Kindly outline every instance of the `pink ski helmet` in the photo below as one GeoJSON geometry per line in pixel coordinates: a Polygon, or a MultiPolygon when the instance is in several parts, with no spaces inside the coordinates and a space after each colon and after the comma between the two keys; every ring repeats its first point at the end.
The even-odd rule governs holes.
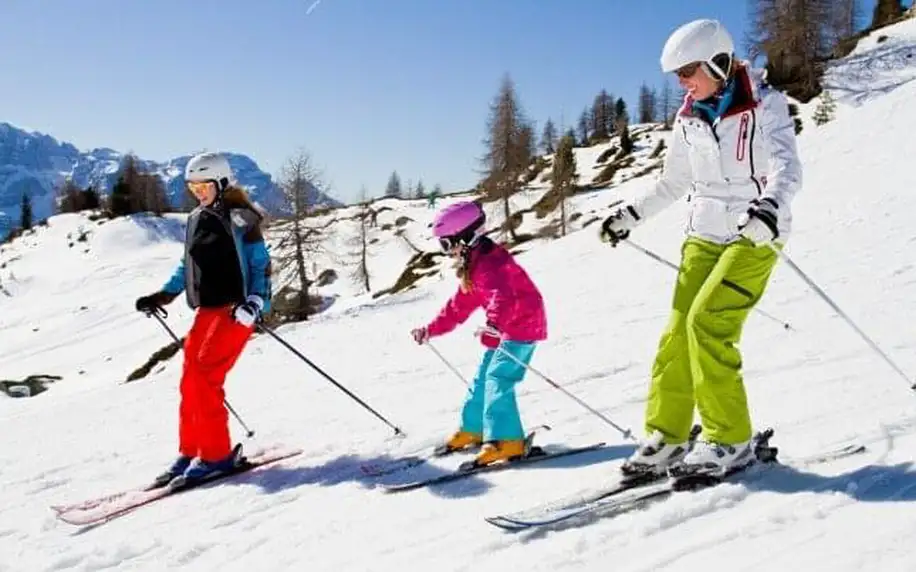
{"type": "Polygon", "coordinates": [[[476,201],[461,201],[448,206],[438,212],[433,222],[433,233],[438,239],[443,250],[449,250],[458,244],[470,246],[483,234],[483,228],[486,218],[482,208],[476,201]]]}

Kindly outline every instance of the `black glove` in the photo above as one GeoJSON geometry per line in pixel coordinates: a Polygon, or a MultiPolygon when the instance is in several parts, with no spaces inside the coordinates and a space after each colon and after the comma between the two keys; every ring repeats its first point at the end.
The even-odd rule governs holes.
{"type": "Polygon", "coordinates": [[[779,236],[778,225],[778,203],[772,199],[766,197],[758,200],[754,200],[749,208],[739,221],[739,232],[758,246],[772,242],[779,236]]]}
{"type": "Polygon", "coordinates": [[[629,205],[618,209],[604,220],[601,226],[600,239],[604,242],[608,242],[612,246],[616,246],[619,241],[627,239],[631,230],[637,226],[640,220],[640,216],[633,207],[629,205]]]}
{"type": "Polygon", "coordinates": [[[139,297],[136,301],[135,306],[136,310],[147,314],[151,314],[162,309],[162,307],[172,302],[177,295],[160,291],[153,294],[139,297]]]}

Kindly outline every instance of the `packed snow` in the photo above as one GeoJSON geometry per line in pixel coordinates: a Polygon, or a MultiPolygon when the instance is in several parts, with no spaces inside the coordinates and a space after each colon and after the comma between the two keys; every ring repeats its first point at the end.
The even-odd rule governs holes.
{"type": "MultiPolygon", "coordinates": [[[[98,527],[82,529],[58,521],[49,507],[141,485],[164,468],[176,453],[179,354],[131,384],[124,378],[170,340],[158,323],[133,312],[134,299],[161,286],[181,253],[182,217],[175,215],[92,222],[82,215],[65,215],[0,250],[0,375],[9,380],[43,372],[64,378],[35,398],[0,399],[0,571],[101,570],[700,570],[912,570],[916,494],[916,396],[901,377],[785,263],[778,266],[766,296],[749,321],[741,344],[752,415],[758,427],[773,427],[785,468],[704,491],[679,495],[641,511],[528,533],[507,533],[485,523],[486,517],[609,484],[633,445],[610,426],[532,372],[519,387],[522,417],[529,428],[548,423],[535,440],[546,447],[606,442],[598,451],[398,494],[384,494],[376,484],[446,471],[463,459],[444,459],[408,473],[368,479],[359,467],[431,445],[455,428],[465,386],[433,352],[411,342],[408,328],[428,321],[456,287],[448,269],[402,294],[372,298],[342,278],[323,293],[336,301],[317,319],[277,328],[280,335],[408,434],[400,437],[269,336],[255,336],[227,381],[227,398],[257,434],[251,439],[233,422],[233,435],[250,450],[276,443],[303,448],[304,454],[262,470],[157,502],[98,527]],[[796,466],[791,461],[846,442],[866,443],[866,453],[827,464],[796,466]]],[[[881,93],[842,103],[836,120],[818,128],[807,120],[800,140],[806,182],[794,205],[795,230],[785,251],[904,372],[916,373],[916,271],[915,172],[907,168],[915,119],[916,82],[906,81],[881,93]]],[[[548,306],[550,337],[536,352],[532,366],[616,423],[640,433],[649,372],[659,336],[667,319],[674,271],[626,244],[612,249],[597,240],[597,226],[580,227],[564,238],[526,243],[518,257],[542,289],[548,306]]],[[[686,205],[679,203],[634,233],[631,240],[670,261],[677,261],[686,205]]],[[[433,344],[463,376],[472,376],[482,349],[472,335],[479,313],[465,327],[433,344]]],[[[412,252],[379,227],[370,267],[386,273],[372,289],[389,287],[412,252]]],[[[604,215],[613,201],[644,191],[654,174],[572,198],[574,210],[604,215]]],[[[434,213],[422,202],[392,202],[386,216],[410,216],[403,230],[422,249],[434,248],[426,226],[434,213]]],[[[913,21],[881,30],[892,39],[858,49],[850,58],[865,58],[889,45],[916,44],[913,21]]],[[[166,321],[179,335],[188,328],[192,314],[178,299],[166,321]]],[[[913,63],[903,57],[886,76],[913,77],[913,63]]]]}

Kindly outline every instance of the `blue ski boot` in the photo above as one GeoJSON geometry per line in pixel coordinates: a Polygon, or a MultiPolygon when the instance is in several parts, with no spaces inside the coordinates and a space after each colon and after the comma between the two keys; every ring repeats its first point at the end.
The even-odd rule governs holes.
{"type": "Polygon", "coordinates": [[[244,464],[245,460],[242,454],[242,444],[237,444],[226,458],[218,461],[206,462],[199,458],[195,458],[186,469],[182,475],[171,483],[174,486],[183,486],[211,478],[223,473],[228,472],[244,464]]]}
{"type": "Polygon", "coordinates": [[[192,463],[193,458],[185,455],[180,455],[166,471],[157,476],[148,488],[151,489],[160,488],[169,484],[174,479],[182,475],[192,463]]]}

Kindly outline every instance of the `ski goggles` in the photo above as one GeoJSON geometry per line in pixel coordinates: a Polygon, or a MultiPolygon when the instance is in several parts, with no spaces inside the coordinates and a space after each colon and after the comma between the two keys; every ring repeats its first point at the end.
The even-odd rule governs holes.
{"type": "Polygon", "coordinates": [[[449,252],[456,246],[461,244],[460,240],[454,237],[442,237],[438,239],[440,247],[443,252],[449,252]]]}
{"type": "Polygon", "coordinates": [[[188,181],[186,183],[187,187],[191,192],[196,193],[204,193],[208,191],[211,187],[212,184],[214,189],[216,184],[212,181],[188,181]]]}
{"type": "Polygon", "coordinates": [[[675,74],[680,78],[687,79],[695,75],[702,64],[701,62],[692,62],[681,67],[675,70],[675,74]]]}

